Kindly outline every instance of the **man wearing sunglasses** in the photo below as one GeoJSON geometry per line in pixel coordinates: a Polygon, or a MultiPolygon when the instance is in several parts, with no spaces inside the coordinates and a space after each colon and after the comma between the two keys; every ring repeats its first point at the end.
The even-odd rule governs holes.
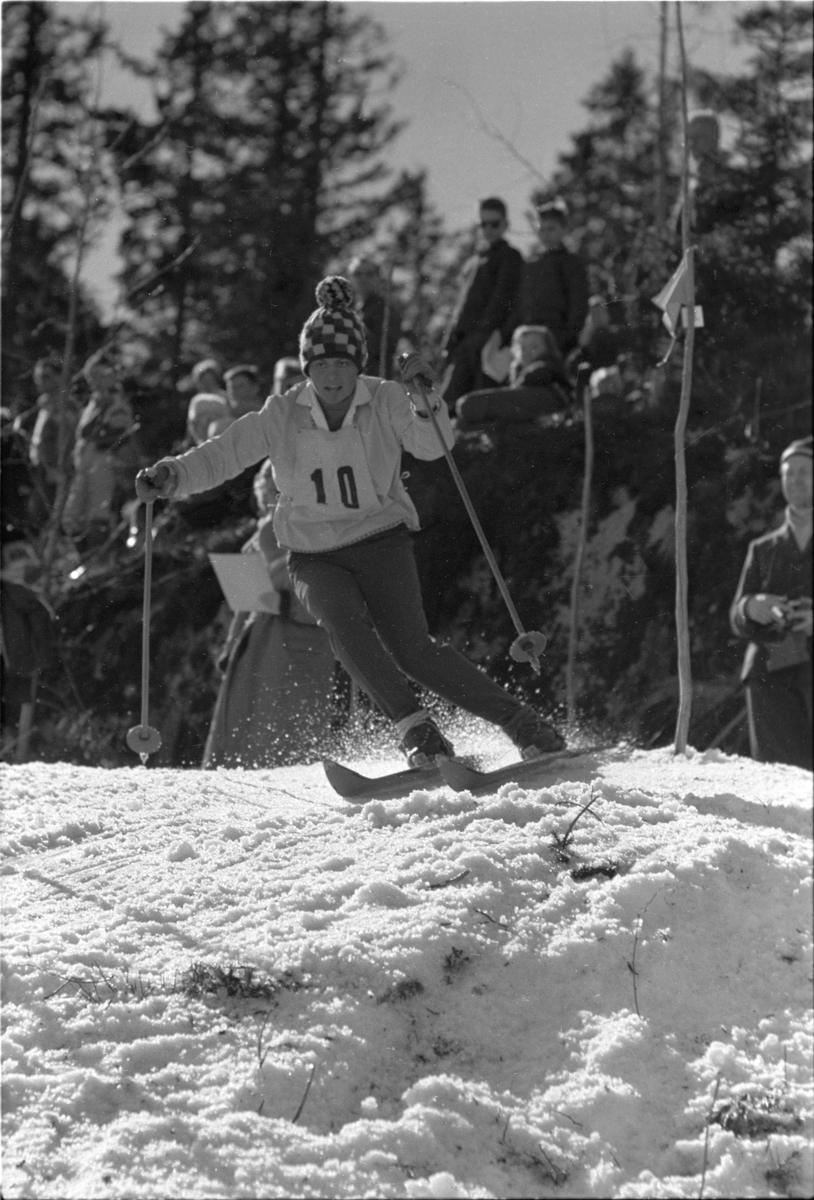
{"type": "Polygon", "coordinates": [[[481,350],[494,331],[499,333],[501,346],[509,342],[513,326],[513,316],[518,300],[523,261],[521,253],[503,239],[509,224],[506,205],[500,198],[491,197],[481,201],[479,207],[479,226],[480,244],[476,253],[467,261],[462,272],[457,300],[444,344],[446,375],[443,396],[452,413],[455,409],[455,403],[460,396],[472,390],[489,386],[494,382],[482,373],[481,350]]]}

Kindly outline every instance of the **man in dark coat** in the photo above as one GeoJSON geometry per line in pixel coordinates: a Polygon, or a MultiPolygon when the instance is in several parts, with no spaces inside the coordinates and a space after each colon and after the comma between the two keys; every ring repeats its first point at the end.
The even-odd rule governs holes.
{"type": "Polygon", "coordinates": [[[454,412],[456,400],[468,391],[494,385],[494,381],[484,375],[481,364],[481,351],[492,333],[498,330],[501,345],[508,344],[514,326],[513,317],[517,304],[523,260],[519,252],[503,239],[509,223],[506,206],[500,198],[491,197],[482,201],[479,206],[480,248],[465,264],[461,277],[458,297],[444,344],[447,370],[452,369],[442,393],[449,408],[454,412]]]}
{"type": "Polygon", "coordinates": [[[580,258],[564,246],[563,241],[567,227],[567,210],[561,200],[537,206],[537,232],[542,246],[523,263],[519,302],[514,325],[544,325],[553,333],[563,357],[567,357],[577,346],[588,312],[589,290],[587,273],[580,258]]]}
{"type": "Polygon", "coordinates": [[[792,442],[781,455],[781,486],[787,506],[782,526],[750,543],[730,617],[733,632],[749,640],[741,676],[746,682],[751,754],[758,761],[783,762],[812,770],[812,437],[792,442]]]}

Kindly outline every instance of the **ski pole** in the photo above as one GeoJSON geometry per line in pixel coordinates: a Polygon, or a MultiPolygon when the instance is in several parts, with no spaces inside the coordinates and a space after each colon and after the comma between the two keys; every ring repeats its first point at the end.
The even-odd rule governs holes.
{"type": "Polygon", "coordinates": [[[145,505],[144,584],[142,623],[141,717],[140,724],[131,728],[128,732],[126,740],[129,748],[140,756],[143,765],[145,766],[149,755],[156,752],[162,745],[160,733],[148,724],[149,692],[149,661],[152,560],[152,527],[153,501],[147,501],[145,505]]]}
{"type": "Polygon", "coordinates": [[[548,638],[540,631],[525,631],[494,555],[487,540],[463,480],[445,440],[427,395],[426,388],[421,378],[415,380],[427,413],[433,425],[459,492],[517,632],[518,636],[511,644],[509,652],[514,661],[528,661],[538,675],[541,671],[539,657],[545,650],[548,638]]]}

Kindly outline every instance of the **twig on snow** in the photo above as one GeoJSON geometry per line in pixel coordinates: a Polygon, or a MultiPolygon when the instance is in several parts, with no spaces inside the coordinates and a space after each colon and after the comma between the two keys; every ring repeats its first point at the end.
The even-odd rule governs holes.
{"type": "Polygon", "coordinates": [[[292,1124],[296,1124],[304,1108],[314,1077],[316,1070],[316,1061],[312,1065],[311,1073],[307,1082],[303,1096],[297,1111],[292,1120],[292,1124]]]}
{"type": "Polygon", "coordinates": [[[503,930],[511,932],[511,927],[505,924],[493,917],[487,912],[478,908],[473,907],[472,911],[484,917],[488,921],[496,925],[503,930]]]}
{"type": "Polygon", "coordinates": [[[719,1071],[716,1077],[715,1086],[706,1122],[704,1146],[700,1187],[698,1196],[698,1200],[703,1200],[705,1181],[708,1159],[708,1153],[709,1133],[713,1110],[716,1102],[721,1080],[721,1072],[719,1071]]]}
{"type": "Polygon", "coordinates": [[[634,936],[632,959],[626,964],[633,977],[633,984],[634,1002],[636,1014],[641,1016],[638,1001],[636,980],[638,975],[635,964],[639,933],[642,927],[644,914],[658,895],[662,889],[659,888],[636,917],[636,926],[634,936]]]}
{"type": "Polygon", "coordinates": [[[636,920],[636,929],[634,937],[632,960],[626,964],[633,977],[633,985],[634,1003],[636,1014],[641,1016],[638,1002],[637,989],[637,972],[635,967],[635,963],[639,931],[641,927],[643,919],[641,914],[638,914],[636,920]]]}
{"type": "Polygon", "coordinates": [[[267,1024],[272,1015],[272,1009],[267,1009],[264,1014],[262,1020],[259,1025],[257,1036],[257,1053],[259,1066],[262,1068],[268,1053],[269,1047],[263,1045],[263,1037],[265,1030],[267,1024]]]}
{"type": "Polygon", "coordinates": [[[567,828],[564,834],[560,835],[556,831],[552,832],[552,842],[560,861],[568,861],[567,850],[571,840],[573,829],[582,815],[589,810],[602,793],[593,794],[593,785],[590,786],[588,803],[582,806],[567,828]]]}
{"type": "Polygon", "coordinates": [[[428,886],[431,890],[444,888],[460,881],[470,874],[470,869],[466,869],[458,874],[448,879],[430,883],[428,886]]]}

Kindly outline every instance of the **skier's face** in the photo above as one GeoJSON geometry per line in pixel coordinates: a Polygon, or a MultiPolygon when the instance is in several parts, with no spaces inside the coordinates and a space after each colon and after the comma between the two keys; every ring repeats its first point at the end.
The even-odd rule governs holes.
{"type": "Polygon", "coordinates": [[[320,401],[329,408],[337,407],[343,404],[353,396],[358,376],[358,369],[354,363],[345,358],[328,358],[315,361],[309,366],[309,376],[320,401]]]}

